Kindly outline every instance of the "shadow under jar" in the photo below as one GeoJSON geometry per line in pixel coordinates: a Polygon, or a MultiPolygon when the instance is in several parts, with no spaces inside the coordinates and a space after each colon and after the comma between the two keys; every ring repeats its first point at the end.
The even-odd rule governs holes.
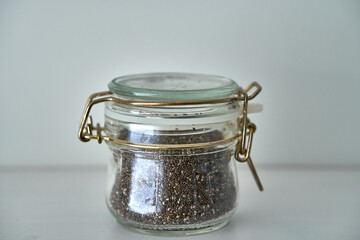
{"type": "MultiPolygon", "coordinates": [[[[80,132],[85,139],[105,140],[112,152],[112,156],[109,163],[106,198],[108,208],[120,223],[136,231],[155,234],[178,235],[203,233],[218,229],[226,224],[236,208],[238,189],[235,160],[243,155],[246,162],[246,152],[239,152],[243,124],[249,125],[250,121],[242,122],[245,104],[240,103],[247,91],[239,91],[239,86],[232,80],[223,77],[195,74],[167,73],[133,75],[116,78],[109,85],[111,97],[105,101],[105,126],[95,128],[90,121],[80,132]],[[97,129],[97,135],[91,135],[97,129]],[[105,133],[106,137],[102,136],[101,132],[105,133]]],[[[83,119],[86,124],[86,112],[83,119]]]]}

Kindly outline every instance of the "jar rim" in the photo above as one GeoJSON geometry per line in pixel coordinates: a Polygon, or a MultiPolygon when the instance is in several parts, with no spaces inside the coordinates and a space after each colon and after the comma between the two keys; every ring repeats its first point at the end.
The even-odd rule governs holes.
{"type": "Polygon", "coordinates": [[[233,95],[237,92],[239,87],[237,83],[233,80],[225,77],[213,75],[190,73],[183,73],[162,72],[158,73],[151,73],[128,75],[115,78],[108,85],[110,91],[122,98],[129,98],[133,100],[146,100],[169,101],[209,100],[229,97],[233,95]]]}

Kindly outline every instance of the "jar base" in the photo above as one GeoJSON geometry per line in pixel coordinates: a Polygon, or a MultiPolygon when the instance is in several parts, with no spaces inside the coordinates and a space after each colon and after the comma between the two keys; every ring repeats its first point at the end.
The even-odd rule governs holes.
{"type": "Polygon", "coordinates": [[[120,224],[130,230],[138,233],[150,235],[165,236],[171,237],[172,236],[189,236],[203,234],[215,231],[220,229],[227,225],[227,224],[229,220],[228,219],[221,222],[215,225],[210,226],[202,228],[192,229],[184,229],[180,230],[168,229],[170,230],[162,229],[151,229],[141,228],[135,227],[124,222],[118,219],[117,219],[120,224]]]}
{"type": "Polygon", "coordinates": [[[185,225],[158,225],[146,224],[128,220],[124,219],[114,212],[114,211],[109,205],[107,201],[106,201],[108,209],[115,218],[119,224],[134,232],[150,235],[165,236],[187,236],[203,234],[215,231],[220,229],[226,225],[229,221],[230,217],[235,213],[235,208],[231,211],[216,219],[210,220],[202,223],[185,225]]]}

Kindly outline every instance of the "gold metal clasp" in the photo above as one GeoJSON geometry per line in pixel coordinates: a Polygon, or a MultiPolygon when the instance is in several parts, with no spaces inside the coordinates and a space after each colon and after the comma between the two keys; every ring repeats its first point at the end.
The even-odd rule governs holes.
{"type": "Polygon", "coordinates": [[[108,101],[113,101],[114,99],[115,98],[111,97],[112,93],[111,91],[107,91],[105,92],[101,92],[93,94],[90,96],[86,104],[85,108],[81,121],[78,134],[78,138],[83,142],[87,142],[91,140],[91,139],[95,139],[100,143],[102,142],[103,138],[101,135],[101,131],[103,130],[100,126],[100,124],[97,124],[96,129],[93,125],[92,117],[90,116],[89,115],[91,109],[95,104],[108,101]],[[94,130],[96,131],[96,135],[92,135],[94,130]]]}
{"type": "Polygon", "coordinates": [[[256,125],[249,120],[247,116],[248,102],[251,98],[252,99],[257,96],[261,90],[261,87],[258,83],[254,82],[248,86],[245,91],[241,88],[239,88],[239,92],[242,96],[243,106],[243,112],[242,116],[239,120],[238,124],[241,129],[241,133],[236,147],[235,157],[237,161],[242,162],[247,162],[254,178],[260,191],[264,189],[258,176],[257,172],[250,156],[251,148],[252,146],[253,136],[256,130],[256,125]],[[256,86],[255,92],[248,97],[248,92],[256,86]]]}
{"type": "MultiPolygon", "coordinates": [[[[100,144],[102,140],[111,141],[117,141],[109,137],[101,136],[102,129],[98,123],[96,128],[93,126],[92,119],[89,115],[91,109],[94,105],[99,103],[112,101],[121,104],[137,106],[165,106],[188,105],[209,104],[213,104],[224,103],[234,101],[244,101],[243,115],[247,116],[247,102],[257,96],[261,90],[261,86],[257,82],[253,82],[244,90],[240,87],[237,96],[227,98],[206,100],[184,101],[170,101],[166,102],[160,101],[134,101],[122,99],[114,97],[112,91],[106,91],[92,94],[89,98],[86,104],[82,117],[78,133],[78,138],[83,142],[87,142],[93,139],[97,140],[100,144]],[[254,88],[256,88],[254,92],[249,96],[246,94],[254,88]],[[93,136],[92,132],[96,130],[97,134],[93,136]]],[[[247,124],[244,124],[245,127],[242,132],[246,132],[246,128],[247,124]]],[[[245,140],[243,135],[243,142],[245,140]]],[[[246,117],[244,121],[246,121],[246,117]]]]}

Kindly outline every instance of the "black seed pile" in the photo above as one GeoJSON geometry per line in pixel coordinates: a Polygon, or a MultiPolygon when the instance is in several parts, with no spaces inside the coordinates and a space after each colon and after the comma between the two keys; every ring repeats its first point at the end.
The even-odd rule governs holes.
{"type": "MultiPolygon", "coordinates": [[[[231,151],[227,148],[217,149],[213,147],[209,148],[172,150],[138,150],[114,150],[114,159],[118,164],[115,180],[110,196],[109,204],[114,213],[126,221],[157,225],[173,225],[198,224],[219,218],[234,209],[236,200],[236,188],[235,177],[230,170],[231,151]]],[[[129,133],[125,140],[135,142],[165,144],[180,144],[206,142],[220,140],[223,135],[218,131],[188,135],[152,135],[129,133]]]]}

